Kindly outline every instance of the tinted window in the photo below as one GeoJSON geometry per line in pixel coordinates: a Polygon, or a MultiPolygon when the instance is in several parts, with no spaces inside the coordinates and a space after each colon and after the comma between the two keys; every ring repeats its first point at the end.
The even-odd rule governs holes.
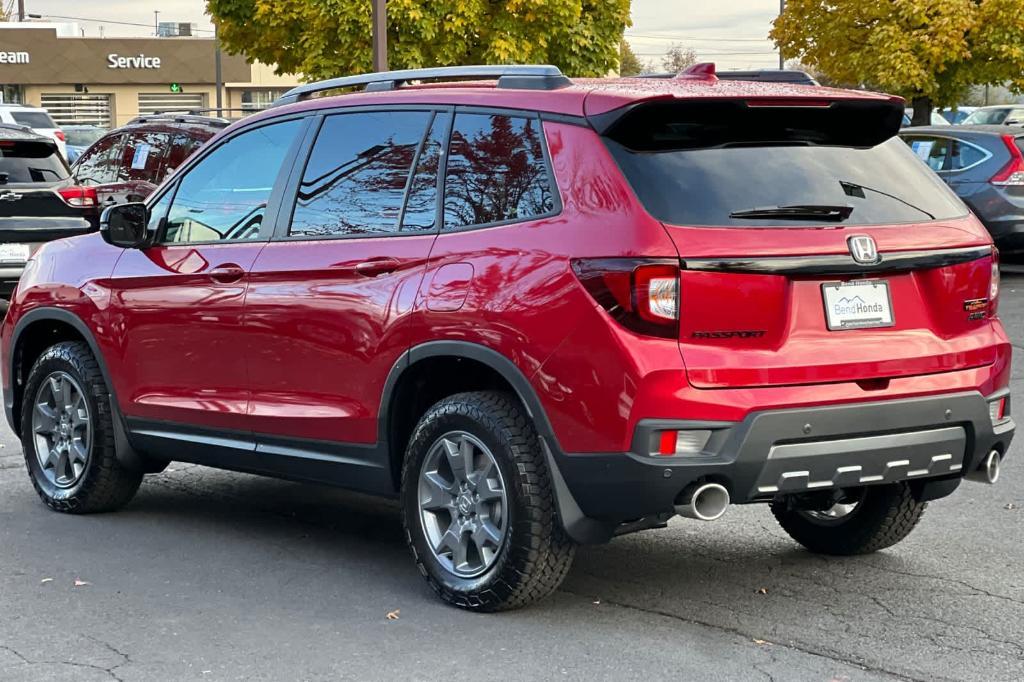
{"type": "Polygon", "coordinates": [[[169,212],[163,242],[198,242],[257,238],[267,204],[282,163],[302,123],[299,119],[263,126],[240,134],[221,145],[188,171],[179,184],[169,212]]]}
{"type": "Polygon", "coordinates": [[[290,231],[291,235],[334,236],[389,233],[397,231],[399,217],[414,158],[430,120],[431,112],[377,112],[342,114],[328,117],[319,132],[299,187],[290,231]]]}
{"type": "Polygon", "coordinates": [[[68,169],[53,144],[41,142],[0,140],[0,184],[43,182],[54,182],[68,177],[68,169]]]}
{"type": "Polygon", "coordinates": [[[116,177],[116,182],[142,182],[157,183],[170,137],[165,133],[139,131],[124,135],[124,143],[121,148],[120,159],[117,170],[116,177]]]}
{"type": "Polygon", "coordinates": [[[196,149],[203,143],[190,135],[178,133],[172,136],[170,146],[165,157],[163,166],[161,170],[161,180],[169,173],[180,167],[191,154],[196,149]]]}
{"type": "Polygon", "coordinates": [[[450,143],[445,182],[444,230],[514,220],[524,220],[551,212],[554,207],[550,181],[544,158],[542,134],[537,118],[458,113],[455,119],[450,143]]]}
{"type": "Polygon", "coordinates": [[[76,163],[73,174],[78,184],[87,186],[105,184],[113,182],[116,175],[118,165],[121,134],[107,136],[88,149],[76,163]]]}
{"type": "Polygon", "coordinates": [[[640,200],[654,217],[670,224],[708,226],[731,226],[800,225],[795,220],[731,218],[730,213],[762,208],[805,205],[850,206],[854,209],[844,223],[856,225],[915,222],[964,216],[967,209],[937,176],[927,170],[906,144],[896,138],[869,148],[834,146],[749,146],[655,152],[634,152],[611,140],[606,142],[640,200]]]}
{"type": "Polygon", "coordinates": [[[428,231],[434,229],[437,217],[437,188],[438,172],[442,156],[444,140],[449,127],[450,117],[446,112],[435,116],[430,131],[423,144],[417,160],[416,169],[411,181],[402,221],[402,231],[428,231]]]}
{"type": "Polygon", "coordinates": [[[73,146],[87,148],[101,138],[107,131],[101,128],[83,128],[64,128],[67,144],[73,146]]]}
{"type": "Polygon", "coordinates": [[[945,138],[923,137],[912,137],[905,140],[915,155],[928,165],[934,172],[948,170],[949,154],[952,141],[945,138]]]}
{"type": "Polygon", "coordinates": [[[46,112],[40,111],[19,111],[15,110],[10,112],[13,119],[17,124],[39,129],[48,129],[57,128],[57,126],[46,112]]]}

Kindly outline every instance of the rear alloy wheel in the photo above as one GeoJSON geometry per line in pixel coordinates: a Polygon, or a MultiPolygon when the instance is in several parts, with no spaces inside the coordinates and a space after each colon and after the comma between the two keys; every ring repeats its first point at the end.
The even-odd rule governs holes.
{"type": "Polygon", "coordinates": [[[114,450],[114,427],[108,389],[95,358],[86,343],[67,341],[51,346],[37,359],[27,377],[21,409],[21,432],[26,464],[33,485],[43,502],[56,511],[75,513],[111,511],[124,505],[133,497],[142,480],[142,472],[128,470],[119,463],[114,450]]]}
{"type": "Polygon", "coordinates": [[[429,450],[419,473],[418,496],[422,529],[435,558],[445,569],[462,578],[470,578],[480,575],[493,565],[503,547],[507,532],[508,512],[504,481],[494,456],[482,442],[467,432],[457,431],[442,435],[429,450]]]}
{"type": "Polygon", "coordinates": [[[570,568],[576,546],[565,533],[557,517],[551,481],[539,438],[517,399],[505,393],[484,391],[455,394],[433,405],[420,420],[408,446],[402,472],[402,508],[406,537],[418,566],[433,589],[448,603],[466,609],[493,611],[516,608],[544,598],[558,587],[570,568]]]}
{"type": "Polygon", "coordinates": [[[816,508],[807,504],[807,497],[781,498],[771,503],[771,510],[782,528],[796,541],[812,552],[833,555],[851,555],[871,553],[892,546],[905,538],[917,526],[928,504],[915,500],[907,483],[863,487],[840,491],[816,508]]]}

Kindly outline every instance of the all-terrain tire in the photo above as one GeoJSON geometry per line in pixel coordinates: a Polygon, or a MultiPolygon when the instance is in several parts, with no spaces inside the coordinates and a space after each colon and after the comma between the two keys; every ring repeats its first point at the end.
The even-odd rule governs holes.
{"type": "Polygon", "coordinates": [[[113,417],[109,400],[109,392],[96,359],[86,343],[69,341],[56,344],[43,352],[34,364],[28,376],[23,395],[21,418],[22,445],[29,476],[36,491],[44,503],[55,511],[78,514],[113,511],[123,506],[132,499],[139,487],[143,476],[142,472],[128,470],[120,464],[115,454],[113,417]],[[69,487],[58,487],[44,475],[37,455],[32,418],[35,400],[42,382],[54,372],[63,372],[71,376],[82,389],[90,420],[91,437],[85,467],[79,479],[69,487]]]}
{"type": "Polygon", "coordinates": [[[907,482],[866,487],[857,505],[848,515],[835,519],[817,519],[807,512],[794,509],[784,499],[771,503],[772,512],[783,529],[796,541],[812,552],[831,555],[855,555],[872,553],[896,544],[908,536],[923,516],[928,503],[916,501],[907,482]]]}
{"type": "Polygon", "coordinates": [[[407,449],[402,471],[402,512],[405,535],[418,567],[430,585],[443,600],[458,607],[480,611],[497,611],[522,607],[546,597],[562,583],[571,565],[576,545],[565,533],[557,515],[552,484],[542,448],[533,424],[514,396],[496,390],[455,394],[442,400],[427,410],[415,429],[407,449]],[[508,512],[508,530],[493,564],[481,575],[469,578],[460,577],[442,565],[431,548],[421,521],[418,497],[419,476],[428,452],[442,436],[456,430],[467,433],[480,440],[494,455],[505,483],[508,512]]]}

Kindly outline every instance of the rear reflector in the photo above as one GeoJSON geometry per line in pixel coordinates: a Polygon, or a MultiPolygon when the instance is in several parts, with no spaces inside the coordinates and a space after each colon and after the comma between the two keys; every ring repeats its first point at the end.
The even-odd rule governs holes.
{"type": "Polygon", "coordinates": [[[63,131],[59,130],[56,130],[54,134],[57,139],[63,142],[66,141],[66,137],[63,131]]]}
{"type": "Polygon", "coordinates": [[[1024,186],[1024,154],[1017,145],[1014,135],[1003,135],[1002,139],[1011,157],[1005,166],[995,175],[990,180],[991,184],[1002,186],[1024,186]]]}
{"type": "Polygon", "coordinates": [[[1000,285],[999,252],[996,247],[992,247],[992,256],[989,295],[989,316],[993,317],[997,316],[1000,285]]]}
{"type": "Polygon", "coordinates": [[[660,259],[575,259],[571,262],[575,274],[592,298],[622,326],[637,333],[666,338],[678,338],[679,303],[679,267],[677,261],[660,259]]]}
{"type": "Polygon", "coordinates": [[[93,207],[98,205],[98,197],[95,188],[90,187],[73,186],[56,190],[67,205],[77,207],[93,207]]]}

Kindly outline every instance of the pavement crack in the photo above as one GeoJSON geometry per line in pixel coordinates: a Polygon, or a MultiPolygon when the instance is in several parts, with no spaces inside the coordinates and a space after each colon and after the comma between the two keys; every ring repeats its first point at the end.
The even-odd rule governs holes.
{"type": "Polygon", "coordinates": [[[0,650],[6,651],[20,660],[24,664],[32,664],[32,661],[15,649],[9,646],[5,645],[0,645],[0,650]]]}
{"type": "Polygon", "coordinates": [[[984,596],[999,600],[1006,601],[1019,606],[1024,606],[1024,601],[1007,595],[996,593],[974,585],[963,580],[929,574],[921,574],[898,570],[868,562],[865,565],[873,569],[907,577],[934,580],[964,587],[971,591],[972,595],[965,596],[984,596]]]}
{"type": "MultiPolygon", "coordinates": [[[[851,666],[868,672],[888,676],[904,682],[935,682],[935,678],[924,678],[916,677],[870,664],[866,661],[842,655],[837,652],[822,649],[791,640],[785,643],[773,641],[772,645],[808,655],[851,666]]],[[[754,635],[737,628],[722,625],[692,617],[685,616],[660,609],[635,605],[602,597],[601,603],[629,610],[663,617],[685,623],[709,628],[748,639],[753,639],[754,635]]],[[[563,589],[558,591],[577,597],[593,600],[592,596],[563,589]]],[[[755,670],[771,677],[768,672],[755,666],[755,670]]]]}

